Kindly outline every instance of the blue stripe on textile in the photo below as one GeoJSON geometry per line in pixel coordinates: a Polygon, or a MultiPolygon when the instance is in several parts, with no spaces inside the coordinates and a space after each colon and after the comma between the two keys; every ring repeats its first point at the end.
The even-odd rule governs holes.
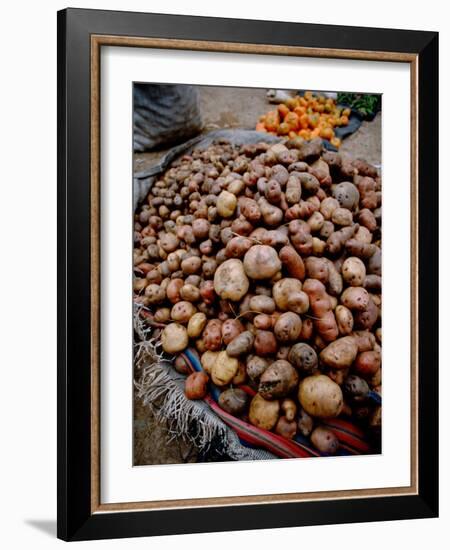
{"type": "Polygon", "coordinates": [[[376,392],[371,390],[368,394],[369,399],[371,400],[375,403],[379,405],[383,404],[382,403],[382,399],[380,395],[376,392]]]}

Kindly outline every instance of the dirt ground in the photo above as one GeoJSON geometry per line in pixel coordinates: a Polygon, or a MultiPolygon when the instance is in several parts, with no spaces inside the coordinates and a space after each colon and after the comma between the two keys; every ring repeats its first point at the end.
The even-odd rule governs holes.
{"type": "MultiPolygon", "coordinates": [[[[267,101],[265,89],[210,87],[200,87],[200,105],[204,126],[204,133],[221,128],[237,128],[254,129],[256,122],[261,115],[274,107],[267,101]]],[[[196,452],[188,444],[174,440],[169,442],[166,427],[157,421],[151,411],[136,400],[134,415],[134,465],[192,462],[196,462],[196,452]]],[[[344,140],[340,150],[353,156],[366,159],[370,163],[381,166],[381,115],[379,114],[370,122],[363,122],[360,128],[353,134],[344,140]]],[[[136,172],[143,171],[151,167],[167,150],[162,149],[156,152],[143,153],[134,155],[134,167],[136,172]]]]}

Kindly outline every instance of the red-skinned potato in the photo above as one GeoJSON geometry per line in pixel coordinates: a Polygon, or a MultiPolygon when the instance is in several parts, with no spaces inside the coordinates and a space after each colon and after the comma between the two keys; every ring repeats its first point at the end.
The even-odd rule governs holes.
{"type": "Polygon", "coordinates": [[[254,348],[257,355],[262,357],[275,354],[277,350],[277,344],[276,339],[274,335],[271,331],[267,331],[259,330],[256,334],[254,342],[254,348]]]}
{"type": "Polygon", "coordinates": [[[330,299],[323,284],[319,281],[315,279],[307,279],[303,286],[303,290],[308,294],[310,305],[314,318],[314,326],[321,337],[327,342],[332,342],[337,338],[339,333],[335,317],[333,313],[330,299]]]}
{"type": "Polygon", "coordinates": [[[381,354],[377,351],[367,351],[359,354],[356,358],[354,366],[354,369],[356,373],[365,378],[372,376],[378,371],[381,365],[381,354]]]}
{"type": "Polygon", "coordinates": [[[241,322],[237,319],[228,319],[223,322],[221,329],[222,335],[222,340],[225,345],[227,345],[235,338],[245,330],[241,322]]]}
{"type": "Polygon", "coordinates": [[[216,351],[220,350],[222,342],[221,330],[222,324],[219,319],[210,319],[207,323],[203,332],[202,336],[205,343],[206,349],[212,351],[216,351]]]}
{"type": "Polygon", "coordinates": [[[193,400],[202,399],[206,396],[207,392],[207,385],[209,380],[207,374],[201,371],[202,372],[194,372],[189,375],[186,379],[185,384],[185,394],[188,399],[193,400]]]}

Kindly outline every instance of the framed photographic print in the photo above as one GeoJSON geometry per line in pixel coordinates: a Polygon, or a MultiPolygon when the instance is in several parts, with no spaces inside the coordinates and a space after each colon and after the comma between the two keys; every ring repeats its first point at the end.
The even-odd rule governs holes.
{"type": "Polygon", "coordinates": [[[58,454],[58,537],[75,540],[433,517],[438,515],[438,333],[437,246],[438,34],[430,32],[71,9],[58,12],[58,241],[59,245],[58,454]]]}

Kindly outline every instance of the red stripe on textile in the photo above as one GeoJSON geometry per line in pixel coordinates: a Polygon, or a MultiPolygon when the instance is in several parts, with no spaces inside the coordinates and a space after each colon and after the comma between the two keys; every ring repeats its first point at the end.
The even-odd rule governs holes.
{"type": "Polygon", "coordinates": [[[369,452],[370,448],[366,441],[363,440],[363,432],[358,428],[352,424],[339,419],[334,419],[323,422],[325,426],[331,429],[335,434],[339,441],[350,445],[356,453],[356,454],[369,452]]]}

